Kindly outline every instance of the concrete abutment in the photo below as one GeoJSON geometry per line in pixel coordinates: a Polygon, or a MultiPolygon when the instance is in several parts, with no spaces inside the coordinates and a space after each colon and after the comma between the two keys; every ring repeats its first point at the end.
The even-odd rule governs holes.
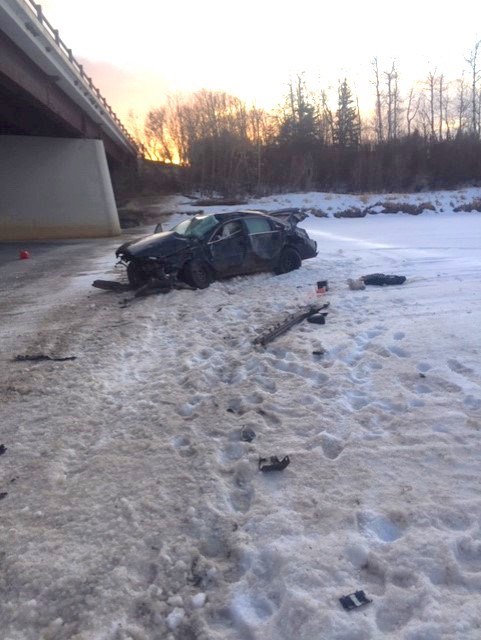
{"type": "Polygon", "coordinates": [[[103,237],[119,235],[121,231],[111,180],[103,143],[99,140],[0,135],[0,241],[40,239],[103,237]]]}

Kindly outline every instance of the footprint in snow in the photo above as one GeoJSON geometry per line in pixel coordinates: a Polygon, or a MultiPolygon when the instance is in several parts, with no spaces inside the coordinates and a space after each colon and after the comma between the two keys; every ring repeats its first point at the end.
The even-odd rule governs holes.
{"type": "Polygon", "coordinates": [[[389,345],[388,348],[390,352],[397,356],[401,358],[406,358],[410,357],[411,354],[407,351],[396,345],[389,345]]]}
{"type": "Polygon", "coordinates": [[[416,611],[420,609],[420,600],[418,596],[412,595],[408,595],[404,593],[395,593],[386,598],[383,603],[376,612],[376,623],[378,628],[383,634],[397,631],[404,627],[409,623],[416,611]]]}
{"type": "Polygon", "coordinates": [[[414,392],[417,394],[427,394],[432,393],[432,390],[428,385],[424,384],[417,384],[414,388],[414,392]]]}
{"type": "Polygon", "coordinates": [[[417,364],[417,368],[421,373],[425,373],[431,369],[432,367],[430,363],[422,361],[417,364]]]}
{"type": "Polygon", "coordinates": [[[255,472],[251,464],[246,460],[237,461],[234,471],[233,482],[234,480],[234,488],[230,491],[229,496],[230,503],[234,511],[245,513],[250,509],[251,503],[254,497],[255,493],[253,486],[252,487],[253,477],[255,472]]]}
{"type": "Polygon", "coordinates": [[[418,576],[412,571],[406,568],[396,568],[388,574],[388,579],[391,583],[400,588],[404,589],[408,589],[417,585],[419,581],[418,576]]]}
{"type": "Polygon", "coordinates": [[[467,395],[464,399],[464,404],[467,409],[473,411],[479,411],[481,408],[481,399],[476,397],[472,395],[467,395]]]}
{"type": "Polygon", "coordinates": [[[377,329],[368,330],[366,333],[368,337],[372,339],[381,335],[384,333],[384,328],[380,329],[376,328],[377,329]]]}
{"type": "Polygon", "coordinates": [[[181,457],[193,457],[196,453],[196,449],[191,443],[190,438],[183,436],[177,436],[172,439],[171,443],[173,447],[181,457]]]}
{"type": "Polygon", "coordinates": [[[382,542],[393,542],[403,536],[405,525],[402,517],[395,518],[400,522],[396,522],[386,516],[378,514],[374,512],[359,512],[357,515],[357,523],[359,531],[367,538],[376,539],[382,542]]]}
{"type": "Polygon", "coordinates": [[[244,453],[244,445],[240,442],[230,442],[218,455],[219,461],[223,464],[238,460],[244,453]]]}
{"type": "Polygon", "coordinates": [[[372,402],[372,398],[363,392],[361,391],[355,391],[351,392],[346,392],[345,397],[352,410],[357,411],[362,409],[366,406],[372,402]]]}
{"type": "Polygon", "coordinates": [[[454,372],[460,374],[468,374],[473,373],[473,369],[467,367],[457,360],[455,359],[449,359],[447,362],[449,368],[454,372]]]}
{"type": "Polygon", "coordinates": [[[338,458],[341,454],[345,448],[345,444],[338,438],[332,435],[326,433],[322,434],[321,445],[324,454],[328,459],[334,460],[338,458]]]}
{"type": "Polygon", "coordinates": [[[464,565],[466,571],[473,572],[477,572],[481,571],[481,541],[470,536],[466,535],[459,539],[456,544],[455,553],[457,558],[462,565],[464,565]]]}
{"type": "Polygon", "coordinates": [[[463,531],[469,529],[472,523],[472,518],[470,514],[462,511],[448,510],[444,510],[439,513],[437,521],[435,521],[435,526],[448,529],[454,531],[463,531]]]}

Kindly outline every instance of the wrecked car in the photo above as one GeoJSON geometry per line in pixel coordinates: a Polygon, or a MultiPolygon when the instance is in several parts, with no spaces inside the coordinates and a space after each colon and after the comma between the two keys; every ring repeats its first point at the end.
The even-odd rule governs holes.
{"type": "Polygon", "coordinates": [[[195,288],[206,288],[212,281],[225,277],[271,270],[278,274],[289,272],[300,267],[302,260],[317,256],[317,243],[310,238],[305,230],[296,226],[307,215],[299,209],[283,209],[274,212],[244,211],[196,215],[181,222],[168,231],[161,231],[124,244],[117,249],[116,255],[126,267],[129,283],[136,289],[151,281],[183,282],[195,288]]]}

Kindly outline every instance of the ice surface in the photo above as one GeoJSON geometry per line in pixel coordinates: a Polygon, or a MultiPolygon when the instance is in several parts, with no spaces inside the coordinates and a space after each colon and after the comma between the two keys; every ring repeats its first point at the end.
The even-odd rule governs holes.
{"type": "Polygon", "coordinates": [[[89,282],[112,268],[114,242],[106,241],[61,248],[1,267],[0,443],[8,448],[0,460],[0,491],[9,493],[0,503],[0,639],[5,640],[338,640],[478,640],[481,636],[481,387],[480,383],[481,215],[451,211],[480,193],[475,189],[440,193],[391,196],[416,204],[431,200],[438,210],[417,216],[379,214],[360,219],[334,219],[331,214],[349,206],[366,206],[383,198],[376,195],[363,197],[310,193],[278,196],[249,204],[271,209],[293,205],[326,209],[331,218],[308,218],[302,223],[319,244],[319,256],[286,275],[259,274],[218,282],[201,291],[178,291],[120,306],[118,295],[92,289],[89,282]],[[330,308],[325,326],[302,323],[264,349],[252,345],[259,332],[302,305],[316,300],[316,281],[328,279],[330,308]],[[407,276],[405,285],[350,291],[346,281],[375,271],[407,276]],[[262,475],[257,469],[258,457],[289,454],[292,463],[282,472],[262,475]],[[341,610],[339,596],[363,589],[373,604],[351,614],[341,610]],[[16,354],[41,352],[78,356],[74,362],[11,362],[16,354]],[[257,433],[252,443],[240,439],[243,427],[257,433]]]}

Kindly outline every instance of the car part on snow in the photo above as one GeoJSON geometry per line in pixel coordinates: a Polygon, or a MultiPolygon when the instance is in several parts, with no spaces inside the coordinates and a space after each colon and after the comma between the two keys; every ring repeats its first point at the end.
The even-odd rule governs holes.
{"type": "Polygon", "coordinates": [[[259,345],[264,346],[279,336],[286,332],[291,328],[305,319],[315,314],[329,306],[329,302],[320,305],[316,304],[311,304],[297,312],[290,315],[282,321],[259,336],[253,341],[253,345],[259,345]]]}
{"type": "Polygon", "coordinates": [[[0,500],[4,499],[7,495],[8,497],[8,492],[0,492],[0,500]]]}
{"type": "Polygon", "coordinates": [[[321,357],[326,354],[326,350],[322,348],[315,350],[312,351],[312,355],[319,356],[317,357],[321,357]]]}
{"type": "Polygon", "coordinates": [[[0,446],[0,455],[2,455],[6,453],[7,449],[7,447],[5,447],[2,443],[0,446]]]}
{"type": "MultiPolygon", "coordinates": [[[[142,297],[153,294],[163,293],[167,293],[175,289],[183,289],[194,290],[195,288],[181,281],[178,281],[173,278],[166,278],[162,280],[151,278],[135,291],[134,297],[142,297]]],[[[108,291],[112,291],[116,293],[122,293],[136,289],[132,284],[122,283],[116,281],[96,280],[91,285],[97,288],[108,291]]],[[[124,300],[124,306],[134,298],[124,300]]]]}
{"type": "Polygon", "coordinates": [[[103,290],[112,291],[117,293],[121,293],[133,289],[133,285],[126,283],[122,283],[115,281],[99,280],[95,280],[92,284],[93,287],[98,288],[103,290]]]}
{"type": "Polygon", "coordinates": [[[361,278],[357,279],[351,279],[350,277],[347,281],[347,283],[349,287],[349,289],[354,290],[363,290],[367,287],[366,286],[364,282],[361,278]]]}
{"type": "Polygon", "coordinates": [[[47,360],[54,361],[60,361],[75,360],[77,356],[72,356],[60,357],[52,356],[41,354],[37,354],[33,355],[17,355],[12,361],[43,361],[47,360]]]}
{"type": "Polygon", "coordinates": [[[241,432],[241,440],[245,441],[246,442],[251,442],[255,439],[256,435],[256,434],[252,429],[248,427],[244,427],[241,432]]]}
{"type": "Polygon", "coordinates": [[[277,456],[271,456],[268,458],[259,458],[258,469],[264,472],[281,471],[289,465],[290,461],[288,454],[281,460],[279,460],[277,456]]]}
{"type": "Polygon", "coordinates": [[[403,284],[406,280],[406,276],[391,275],[387,275],[380,273],[376,273],[374,274],[370,274],[365,276],[361,276],[361,280],[367,285],[383,286],[388,285],[399,285],[403,284]]]}
{"type": "Polygon", "coordinates": [[[367,598],[363,590],[359,590],[354,593],[339,598],[340,603],[345,610],[350,610],[355,609],[368,604],[372,602],[372,600],[367,598]]]}
{"type": "Polygon", "coordinates": [[[318,295],[322,295],[328,291],[329,290],[328,281],[326,280],[321,280],[323,281],[318,281],[316,285],[316,292],[318,295]]]}
{"type": "Polygon", "coordinates": [[[327,313],[323,313],[319,314],[315,314],[307,318],[307,322],[315,324],[323,325],[326,323],[326,319],[327,313]]]}

